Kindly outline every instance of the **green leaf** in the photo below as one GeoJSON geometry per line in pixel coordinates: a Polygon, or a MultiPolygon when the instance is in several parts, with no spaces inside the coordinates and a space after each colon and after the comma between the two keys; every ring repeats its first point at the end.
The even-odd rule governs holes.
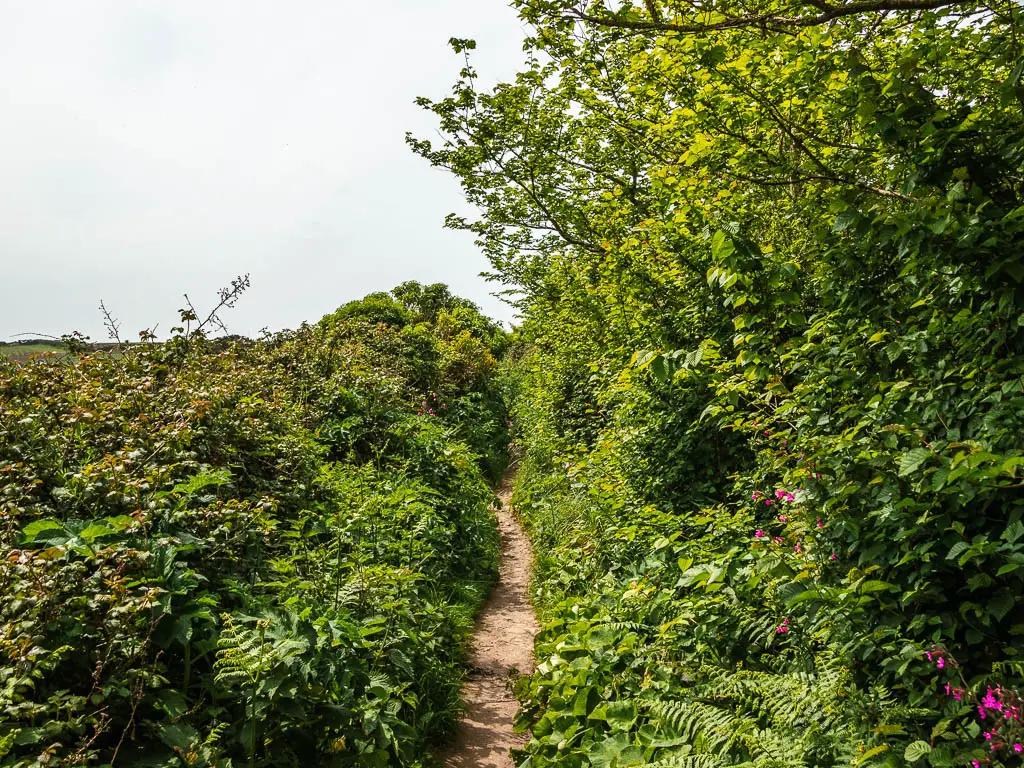
{"type": "Polygon", "coordinates": [[[865,594],[890,590],[894,586],[890,583],[879,580],[868,580],[861,584],[858,589],[859,593],[865,594]]]}
{"type": "Polygon", "coordinates": [[[795,597],[785,602],[786,606],[790,608],[801,603],[821,598],[818,591],[814,589],[810,589],[799,593],[795,597]]]}
{"type": "Polygon", "coordinates": [[[650,367],[651,372],[659,382],[664,383],[668,381],[670,377],[670,373],[668,361],[664,355],[659,355],[652,360],[650,367]]]}
{"type": "Polygon", "coordinates": [[[905,750],[904,757],[908,762],[915,762],[931,752],[933,747],[927,742],[919,740],[908,745],[905,750]]]}
{"type": "Polygon", "coordinates": [[[33,543],[38,537],[42,533],[53,530],[63,530],[63,525],[55,520],[45,519],[32,522],[22,530],[23,543],[33,543]]]}
{"type": "Polygon", "coordinates": [[[952,560],[970,547],[966,542],[961,541],[954,544],[946,556],[946,560],[952,560]]]}
{"type": "Polygon", "coordinates": [[[832,231],[838,234],[846,231],[857,224],[861,217],[858,211],[854,210],[849,210],[839,213],[834,222],[832,227],[832,231]]]}
{"type": "Polygon", "coordinates": [[[906,477],[919,469],[932,455],[931,451],[925,448],[916,448],[909,451],[902,456],[900,460],[898,473],[900,477],[906,477]]]}
{"type": "Polygon", "coordinates": [[[85,541],[90,543],[99,538],[117,533],[116,530],[102,523],[92,523],[79,533],[79,537],[85,541]]]}
{"type": "Polygon", "coordinates": [[[637,710],[635,704],[631,702],[608,702],[606,709],[606,722],[612,727],[619,730],[629,730],[637,718],[637,710]]]}
{"type": "Polygon", "coordinates": [[[890,750],[890,746],[882,744],[884,745],[878,745],[869,749],[862,754],[860,756],[853,764],[856,768],[867,763],[875,757],[890,750]]]}
{"type": "Polygon", "coordinates": [[[995,595],[988,603],[986,607],[988,611],[1000,621],[1012,610],[1016,602],[1014,595],[1006,590],[1002,590],[995,595]]]}
{"type": "Polygon", "coordinates": [[[1000,537],[1011,544],[1016,543],[1024,534],[1024,524],[1019,519],[1006,528],[1000,537]]]}
{"type": "Polygon", "coordinates": [[[730,234],[722,230],[717,230],[713,236],[711,243],[712,253],[717,261],[724,261],[735,254],[736,250],[733,238],[730,234]]]}

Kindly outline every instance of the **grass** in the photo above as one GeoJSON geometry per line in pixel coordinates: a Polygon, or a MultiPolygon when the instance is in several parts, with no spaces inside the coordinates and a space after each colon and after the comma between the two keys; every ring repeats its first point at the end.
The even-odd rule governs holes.
{"type": "Polygon", "coordinates": [[[61,343],[57,342],[50,343],[42,342],[38,343],[34,342],[25,344],[12,344],[0,343],[0,355],[16,361],[22,361],[27,359],[33,355],[45,353],[62,353],[66,350],[61,343]]]}

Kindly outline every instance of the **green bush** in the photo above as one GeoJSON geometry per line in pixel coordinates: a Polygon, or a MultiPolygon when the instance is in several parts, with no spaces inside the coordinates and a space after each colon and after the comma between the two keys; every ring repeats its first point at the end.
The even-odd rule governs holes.
{"type": "MultiPolygon", "coordinates": [[[[1024,743],[1019,713],[1024,645],[1024,333],[1024,58],[1020,13],[969,2],[837,4],[516,1],[528,33],[523,71],[485,92],[468,64],[449,97],[420,100],[440,124],[441,141],[409,139],[415,152],[455,174],[480,215],[448,221],[475,234],[524,319],[507,359],[506,383],[523,464],[515,496],[539,547],[536,589],[545,623],[520,725],[534,729],[521,766],[722,766],[1021,765],[1024,743]]],[[[452,40],[458,54],[473,49],[468,41],[452,40]]]]}
{"type": "MultiPolygon", "coordinates": [[[[167,344],[128,347],[121,356],[93,353],[66,365],[0,363],[0,765],[305,765],[421,765],[430,744],[450,733],[457,711],[463,649],[475,612],[496,572],[497,539],[483,467],[495,468],[459,439],[461,416],[421,414],[425,382],[463,399],[479,396],[490,386],[487,378],[449,380],[432,324],[409,329],[333,318],[261,341],[222,345],[180,336],[167,344]]],[[[500,403],[492,398],[475,418],[504,422],[500,403]]]]}

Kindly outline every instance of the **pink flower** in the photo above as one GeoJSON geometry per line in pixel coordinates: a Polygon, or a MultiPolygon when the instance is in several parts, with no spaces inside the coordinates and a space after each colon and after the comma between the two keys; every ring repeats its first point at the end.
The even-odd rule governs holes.
{"type": "Polygon", "coordinates": [[[930,651],[926,651],[925,654],[928,660],[931,661],[933,660],[933,653],[930,651]]]}
{"type": "Polygon", "coordinates": [[[790,502],[794,501],[795,496],[791,493],[787,492],[785,496],[785,500],[790,502]]]}
{"type": "Polygon", "coordinates": [[[1020,753],[1024,752],[1024,745],[1023,745],[1019,743],[1015,743],[1013,746],[1014,751],[1019,754],[1020,753]]]}
{"type": "Polygon", "coordinates": [[[984,734],[984,738],[989,741],[991,741],[994,735],[990,732],[985,732],[984,734]]]}
{"type": "Polygon", "coordinates": [[[759,496],[759,494],[756,490],[752,495],[751,497],[752,501],[756,501],[759,496]]]}
{"type": "Polygon", "coordinates": [[[972,760],[972,768],[981,768],[981,765],[979,761],[975,759],[976,760],[972,760]]]}
{"type": "Polygon", "coordinates": [[[830,557],[830,561],[834,561],[838,558],[837,557],[836,553],[832,553],[830,557]]]}
{"type": "Polygon", "coordinates": [[[996,711],[1001,711],[1004,705],[998,700],[994,694],[993,689],[989,687],[985,696],[982,701],[982,705],[988,709],[996,711]]]}
{"type": "Polygon", "coordinates": [[[765,505],[770,506],[772,502],[771,499],[767,499],[766,497],[764,504],[765,502],[765,505]]]}
{"type": "Polygon", "coordinates": [[[943,657],[939,657],[937,661],[936,662],[936,667],[939,669],[943,669],[945,665],[945,660],[943,657]]]}
{"type": "Polygon", "coordinates": [[[777,489],[775,493],[776,498],[780,499],[781,500],[784,496],[785,495],[785,491],[781,489],[777,489]]]}
{"type": "Polygon", "coordinates": [[[755,538],[761,539],[759,538],[761,538],[765,535],[763,531],[759,529],[755,531],[755,538]]]}
{"type": "Polygon", "coordinates": [[[778,536],[777,535],[774,539],[775,543],[779,544],[783,543],[783,541],[782,537],[778,536]]]}
{"type": "Polygon", "coordinates": [[[986,711],[984,707],[982,706],[978,706],[979,718],[983,720],[986,718],[986,711]]]}
{"type": "Polygon", "coordinates": [[[794,550],[797,554],[801,554],[800,544],[796,543],[795,545],[794,543],[794,550]]]}
{"type": "Polygon", "coordinates": [[[786,515],[782,515],[778,517],[779,522],[785,523],[788,519],[786,515]]]}

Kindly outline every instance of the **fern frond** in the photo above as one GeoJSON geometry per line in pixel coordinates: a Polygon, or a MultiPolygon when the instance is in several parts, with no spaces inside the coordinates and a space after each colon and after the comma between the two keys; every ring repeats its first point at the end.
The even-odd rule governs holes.
{"type": "Polygon", "coordinates": [[[694,755],[676,756],[660,759],[652,763],[646,764],[648,768],[719,768],[725,765],[722,759],[713,755],[699,754],[701,755],[694,755]]]}

